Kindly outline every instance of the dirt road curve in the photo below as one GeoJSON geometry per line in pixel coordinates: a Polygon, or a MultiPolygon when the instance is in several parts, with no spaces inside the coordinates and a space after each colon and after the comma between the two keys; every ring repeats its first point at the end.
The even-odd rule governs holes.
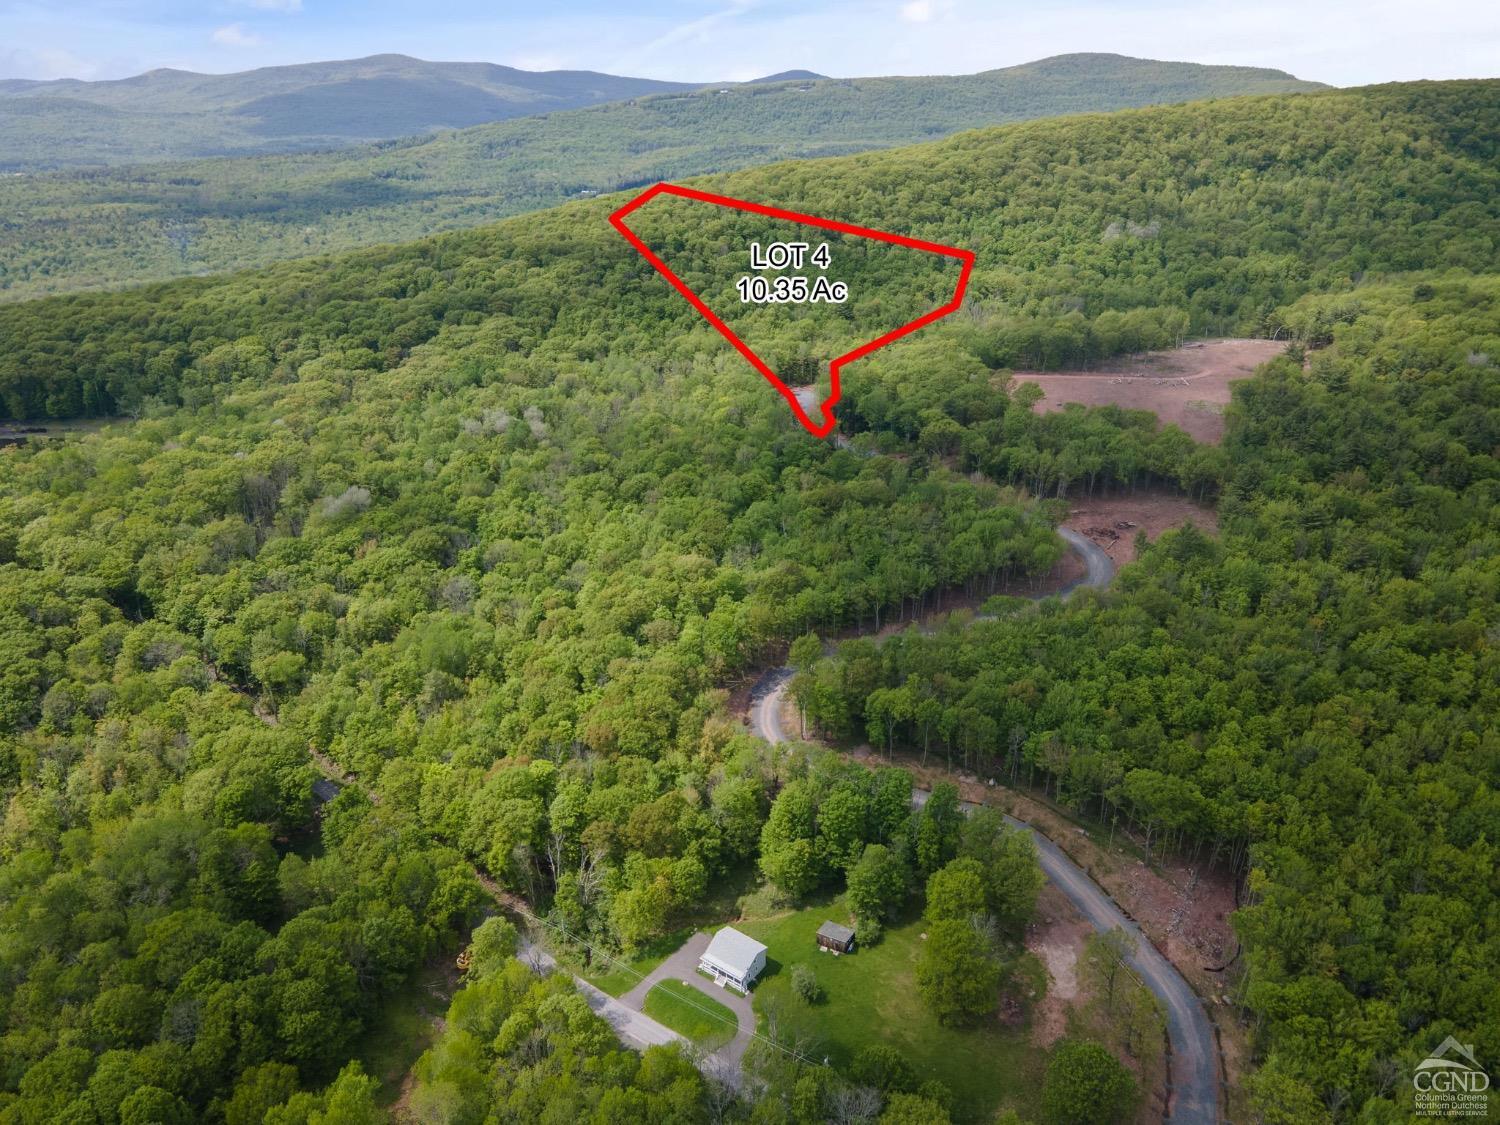
{"type": "MultiPolygon", "coordinates": [[[[1066,856],[1056,844],[1029,825],[1007,816],[1008,823],[1033,834],[1043,872],[1100,932],[1121,928],[1135,941],[1136,951],[1128,961],[1165,1007],[1172,1054],[1170,1066],[1171,1099],[1167,1120],[1182,1125],[1213,1125],[1218,1119],[1218,1088],[1213,1031],[1200,1000],[1176,969],[1165,959],[1100,886],[1066,856]]],[[[791,668],[777,668],[763,675],[753,694],[749,715],[753,732],[774,745],[789,740],[781,722],[781,700],[792,674],[791,668]]],[[[1114,566],[1106,553],[1085,536],[1066,528],[1058,531],[1085,560],[1088,573],[1064,594],[1079,586],[1102,587],[1113,577],[1114,566]]],[[[927,791],[913,790],[913,804],[919,807],[927,800],[927,791]]]]}
{"type": "MultiPolygon", "coordinates": [[[[784,667],[771,670],[762,675],[753,689],[750,716],[752,730],[774,745],[790,740],[790,736],[783,730],[781,719],[781,694],[792,675],[792,669],[784,667]]],[[[1082,558],[1086,565],[1086,574],[1065,587],[1060,593],[1065,596],[1082,586],[1101,588],[1107,585],[1114,573],[1114,565],[1107,553],[1090,539],[1078,532],[1064,527],[1057,531],[1082,558]]],[[[974,620],[988,620],[982,616],[974,620]]]]}
{"type": "Polygon", "coordinates": [[[1114,565],[1108,554],[1099,546],[1083,534],[1065,527],[1059,527],[1058,532],[1083,559],[1087,569],[1087,574],[1062,590],[1063,597],[1080,587],[1102,588],[1108,584],[1114,574],[1114,565]]]}

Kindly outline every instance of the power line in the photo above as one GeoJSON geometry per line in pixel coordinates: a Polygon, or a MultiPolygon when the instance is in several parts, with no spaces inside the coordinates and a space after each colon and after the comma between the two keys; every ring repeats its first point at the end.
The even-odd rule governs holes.
{"type": "MultiPolygon", "coordinates": [[[[584,947],[621,970],[637,983],[643,983],[646,977],[605,949],[579,935],[574,934],[560,923],[551,922],[530,910],[517,895],[506,892],[475,863],[469,860],[469,865],[483,888],[498,902],[533,922],[553,930],[584,947]]],[[[806,1065],[817,1066],[818,1062],[757,1031],[753,1026],[745,1033],[753,1040],[758,1041],[806,1065]]],[[[698,1003],[694,998],[676,994],[676,999],[721,1023],[726,1022],[725,1017],[698,1003]]],[[[373,798],[357,775],[344,774],[344,783],[355,786],[375,803],[373,798]]],[[[735,1017],[733,1028],[736,1035],[740,1030],[739,1020],[735,1017]]],[[[608,997],[619,1003],[618,997],[608,997]]],[[[315,764],[321,764],[314,755],[315,764]]]]}
{"type": "MultiPolygon", "coordinates": [[[[541,917],[522,904],[519,897],[505,892],[496,884],[496,890],[488,892],[499,902],[534,922],[554,930],[573,941],[578,943],[619,968],[638,983],[643,983],[646,978],[609,952],[570,931],[564,926],[541,917]]],[[[787,1055],[809,1065],[817,1065],[814,1061],[760,1033],[752,1026],[747,1033],[752,1039],[765,1043],[787,1055]]],[[[684,1003],[721,1023],[725,1022],[724,1017],[687,997],[677,996],[684,1003]]],[[[345,784],[354,785],[375,803],[373,795],[368,792],[364,784],[355,774],[344,774],[345,784]]],[[[471,866],[482,887],[488,891],[486,876],[478,866],[471,862],[471,866]]],[[[321,766],[319,755],[310,751],[315,764],[321,766]]],[[[740,1028],[737,1016],[734,1022],[734,1030],[737,1035],[740,1028]]]]}

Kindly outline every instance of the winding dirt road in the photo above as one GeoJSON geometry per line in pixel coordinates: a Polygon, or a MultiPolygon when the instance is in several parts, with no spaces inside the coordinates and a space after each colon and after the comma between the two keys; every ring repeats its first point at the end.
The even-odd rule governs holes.
{"type": "MultiPolygon", "coordinates": [[[[1212,1125],[1219,1120],[1214,1034],[1200,999],[1181,975],[1099,885],[1067,857],[1060,847],[1030,825],[1008,816],[1006,820],[1015,827],[1030,832],[1036,844],[1040,865],[1046,875],[1100,933],[1120,928],[1134,941],[1135,952],[1126,960],[1164,1005],[1171,1048],[1168,1121],[1185,1125],[1212,1125]]],[[[752,695],[749,717],[753,732],[773,745],[790,741],[781,723],[782,699],[793,672],[784,666],[763,674],[752,695]]],[[[1064,596],[1081,587],[1104,587],[1113,576],[1114,566],[1107,554],[1087,537],[1062,527],[1058,533],[1084,558],[1087,574],[1062,591],[1064,596]]],[[[919,808],[928,798],[927,791],[913,790],[913,803],[919,808]]]]}
{"type": "Polygon", "coordinates": [[[1083,559],[1086,565],[1086,575],[1065,586],[1060,593],[1065,597],[1075,589],[1082,587],[1103,588],[1112,579],[1115,567],[1112,560],[1105,551],[1085,535],[1066,527],[1058,527],[1058,533],[1083,559]]]}

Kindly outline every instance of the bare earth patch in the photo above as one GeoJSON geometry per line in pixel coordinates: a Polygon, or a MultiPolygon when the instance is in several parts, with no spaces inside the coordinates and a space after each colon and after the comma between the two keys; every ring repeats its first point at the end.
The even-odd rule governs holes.
{"type": "Polygon", "coordinates": [[[1097,496],[1074,501],[1064,526],[1086,535],[1106,551],[1118,568],[1136,559],[1135,536],[1143,530],[1148,541],[1155,541],[1162,532],[1190,523],[1208,535],[1218,535],[1218,517],[1214,508],[1196,502],[1181,495],[1148,488],[1131,494],[1108,497],[1097,496]]]}
{"type": "Polygon", "coordinates": [[[1199,442],[1218,445],[1224,436],[1223,410],[1230,400],[1230,383],[1250,377],[1256,367],[1284,351],[1287,343],[1253,338],[1195,342],[1173,350],[1144,353],[1110,362],[1098,369],[1051,372],[1015,371],[1014,381],[1036,383],[1046,395],[1035,407],[1040,412],[1061,410],[1068,402],[1089,406],[1110,404],[1154,412],[1163,424],[1174,423],[1199,442]]]}
{"type": "MultiPolygon", "coordinates": [[[[842,753],[867,765],[894,764],[906,769],[918,787],[929,789],[941,780],[955,783],[962,801],[992,805],[1034,826],[1066,852],[1072,861],[1087,872],[1144,931],[1212,1009],[1234,977],[1210,971],[1232,959],[1239,946],[1227,919],[1236,907],[1234,877],[1221,863],[1211,867],[1202,860],[1155,854],[1149,867],[1142,859],[1143,843],[1121,823],[1111,835],[1098,827],[1090,831],[1057,806],[1043,792],[982,782],[977,776],[947,763],[937,750],[923,764],[920,754],[898,752],[890,757],[863,743],[842,753]]],[[[796,705],[786,702],[782,720],[786,731],[798,730],[796,705]]]]}
{"type": "Polygon", "coordinates": [[[1111,1031],[1110,1020],[1084,974],[1082,962],[1088,937],[1094,932],[1091,925],[1052,883],[1046,884],[1039,896],[1035,921],[1028,927],[1024,946],[1044,964],[1048,976],[1047,993],[1031,1012],[1031,1041],[1042,1050],[1051,1047],[1066,1034],[1104,1042],[1133,1074],[1142,1093],[1134,1120],[1139,1125],[1153,1125],[1161,1120],[1168,1098],[1166,1054],[1148,1048],[1139,1059],[1121,1050],[1111,1031]]]}
{"type": "MultiPolygon", "coordinates": [[[[919,755],[896,753],[893,763],[907,769],[919,786],[930,789],[937,781],[954,781],[963,800],[993,805],[1033,825],[1060,847],[1102,887],[1188,981],[1202,999],[1220,1037],[1232,1098],[1250,1064],[1248,1031],[1229,1002],[1228,991],[1239,977],[1238,943],[1227,919],[1236,907],[1235,879],[1223,864],[1208,866],[1201,855],[1193,859],[1156,854],[1149,865],[1142,861],[1143,843],[1120,824],[1112,835],[1105,830],[1085,828],[1041,792],[986,784],[973,774],[948,766],[936,752],[923,766],[919,755]],[[1232,962],[1225,972],[1212,971],[1232,962]]],[[[847,755],[870,764],[889,760],[867,746],[859,746],[847,755]]],[[[1035,1019],[1044,1019],[1043,1008],[1039,1007],[1035,1019]]],[[[797,722],[793,712],[786,723],[797,722]]]]}
{"type": "Polygon", "coordinates": [[[1039,894],[1035,920],[1027,929],[1025,947],[1037,956],[1046,968],[1049,978],[1046,993],[1032,1012],[1032,1039],[1039,1047],[1049,1047],[1067,1032],[1069,1010],[1079,1001],[1078,963],[1085,939],[1093,929],[1067,898],[1049,881],[1039,894]]]}

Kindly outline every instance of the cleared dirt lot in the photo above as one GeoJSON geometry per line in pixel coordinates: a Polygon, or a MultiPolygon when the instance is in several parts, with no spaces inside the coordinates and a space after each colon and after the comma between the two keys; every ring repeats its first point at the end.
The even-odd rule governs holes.
{"type": "Polygon", "coordinates": [[[1036,917],[1027,927],[1025,945],[1045,966],[1048,977],[1047,991],[1032,1013],[1032,1037],[1039,1046],[1050,1047],[1068,1031],[1068,1016],[1071,1009],[1080,1006],[1078,968],[1085,940],[1094,931],[1089,923],[1054,885],[1047,883],[1039,894],[1036,917]]]}
{"type": "Polygon", "coordinates": [[[1116,404],[1126,408],[1153,411],[1163,423],[1175,423],[1197,441],[1217,445],[1223,437],[1223,408],[1228,404],[1230,383],[1248,377],[1256,367],[1284,351],[1286,342],[1255,339],[1232,339],[1195,342],[1170,351],[1148,352],[1114,361],[1096,370],[1047,372],[1015,371],[1014,381],[1038,383],[1046,397],[1035,406],[1038,411],[1059,411],[1067,402],[1088,405],[1116,404]]]}
{"type": "Polygon", "coordinates": [[[1138,532],[1144,531],[1148,541],[1155,541],[1163,531],[1191,523],[1206,534],[1217,535],[1219,517],[1214,509],[1177,494],[1151,489],[1142,489],[1132,494],[1109,497],[1097,496],[1073,500],[1064,526],[1088,536],[1104,550],[1117,567],[1133,562],[1136,556],[1135,541],[1138,532]]]}

